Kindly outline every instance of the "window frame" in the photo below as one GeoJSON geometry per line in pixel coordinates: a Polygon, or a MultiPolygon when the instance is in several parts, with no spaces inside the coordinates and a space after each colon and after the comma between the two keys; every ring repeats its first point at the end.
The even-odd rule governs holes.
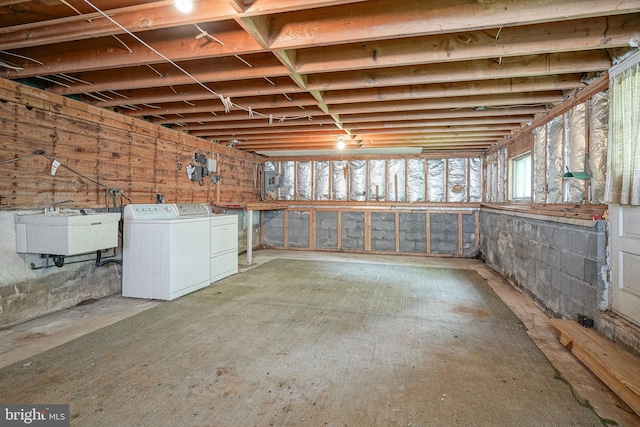
{"type": "MultiPolygon", "coordinates": [[[[533,152],[531,149],[510,158],[508,163],[509,169],[508,181],[509,196],[509,200],[515,202],[532,202],[533,198],[532,199],[533,190],[532,192],[533,178],[533,152]],[[527,195],[521,196],[520,195],[516,196],[516,173],[520,170],[515,165],[526,158],[529,158],[528,177],[528,184],[524,187],[527,195]]],[[[526,174],[525,176],[520,179],[526,179],[526,174]]]]}

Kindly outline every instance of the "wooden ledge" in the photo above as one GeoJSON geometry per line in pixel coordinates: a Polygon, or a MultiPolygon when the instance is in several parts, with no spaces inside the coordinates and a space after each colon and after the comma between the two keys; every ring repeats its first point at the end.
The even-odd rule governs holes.
{"type": "Polygon", "coordinates": [[[481,203],[481,207],[520,213],[533,214],[567,218],[590,220],[601,219],[608,207],[607,205],[585,205],[563,204],[540,204],[498,203],[481,203]]]}
{"type": "Polygon", "coordinates": [[[288,205],[284,203],[273,203],[267,202],[261,203],[257,202],[255,203],[214,203],[211,205],[215,208],[233,209],[252,210],[256,211],[271,210],[284,210],[288,208],[288,205]]]}
{"type": "Polygon", "coordinates": [[[626,403],[636,414],[640,415],[640,360],[594,330],[583,327],[576,322],[571,320],[551,319],[551,323],[560,333],[560,341],[568,349],[604,383],[626,403]]]}

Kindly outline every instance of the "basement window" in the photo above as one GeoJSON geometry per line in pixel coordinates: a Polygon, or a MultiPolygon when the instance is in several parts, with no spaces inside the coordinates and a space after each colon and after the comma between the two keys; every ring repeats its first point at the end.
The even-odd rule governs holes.
{"type": "Polygon", "coordinates": [[[532,152],[527,152],[511,159],[510,162],[510,191],[511,199],[514,200],[531,201],[532,171],[532,152]]]}

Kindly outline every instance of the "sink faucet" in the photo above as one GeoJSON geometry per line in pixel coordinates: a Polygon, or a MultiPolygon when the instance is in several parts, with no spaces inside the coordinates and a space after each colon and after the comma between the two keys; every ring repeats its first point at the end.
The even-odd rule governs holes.
{"type": "Polygon", "coordinates": [[[49,208],[45,208],[45,213],[50,212],[59,212],[59,208],[58,206],[69,203],[73,204],[73,206],[76,206],[76,202],[73,200],[67,200],[63,201],[57,202],[51,204],[49,208]]]}

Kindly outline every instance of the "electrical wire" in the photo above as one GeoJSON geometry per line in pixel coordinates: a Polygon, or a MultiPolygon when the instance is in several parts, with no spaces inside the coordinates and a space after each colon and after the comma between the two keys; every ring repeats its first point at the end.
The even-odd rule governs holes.
{"type": "MultiPolygon", "coordinates": [[[[43,150],[38,150],[31,154],[1,161],[0,160],[0,165],[12,163],[25,159],[31,158],[39,155],[44,157],[54,162],[55,158],[49,155],[43,150]]],[[[109,191],[114,191],[116,190],[112,187],[107,186],[91,178],[86,176],[70,167],[65,165],[61,163],[58,167],[62,167],[68,170],[84,179],[104,188],[109,191]]],[[[132,203],[132,201],[126,196],[120,192],[120,196],[132,203]]]]}
{"type": "MultiPolygon", "coordinates": [[[[189,78],[195,83],[213,95],[219,97],[225,108],[225,112],[229,112],[234,107],[235,107],[246,112],[250,112],[254,115],[258,115],[265,118],[270,119],[270,115],[255,111],[232,102],[229,97],[225,98],[223,95],[216,92],[207,86],[185,69],[153,47],[129,30],[88,0],[82,0],[88,5],[101,15],[144,46],[173,66],[189,78]]],[[[308,116],[299,116],[290,118],[284,117],[279,120],[283,122],[287,120],[296,120],[301,118],[305,118],[308,116]]],[[[241,59],[245,63],[247,62],[241,59]]]]}
{"type": "Polygon", "coordinates": [[[8,164],[33,157],[44,154],[44,151],[39,150],[31,154],[19,157],[6,160],[2,161],[0,161],[0,165],[8,164]]]}

